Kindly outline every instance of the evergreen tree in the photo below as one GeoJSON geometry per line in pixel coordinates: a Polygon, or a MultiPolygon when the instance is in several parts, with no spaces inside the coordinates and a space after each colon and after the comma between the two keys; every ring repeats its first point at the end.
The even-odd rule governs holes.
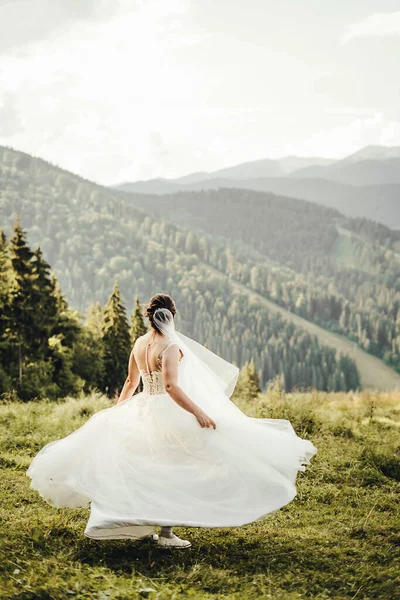
{"type": "Polygon", "coordinates": [[[104,309],[103,343],[104,355],[104,371],[103,388],[109,397],[113,397],[117,391],[121,388],[126,378],[128,361],[131,347],[129,331],[129,327],[126,315],[126,310],[120,295],[118,284],[115,284],[113,291],[104,309]]]}
{"type": "Polygon", "coordinates": [[[7,367],[10,359],[10,353],[12,349],[10,335],[12,323],[10,311],[11,305],[12,268],[8,253],[7,239],[3,231],[0,231],[0,324],[0,393],[7,392],[11,385],[11,379],[9,375],[7,367]]]}
{"type": "Polygon", "coordinates": [[[92,389],[100,389],[104,378],[104,348],[103,343],[104,313],[99,301],[89,306],[85,325],[81,330],[78,340],[74,343],[74,370],[85,382],[84,391],[88,392],[92,389]]]}
{"type": "Polygon", "coordinates": [[[60,336],[63,341],[63,344],[69,348],[72,348],[73,344],[79,339],[81,331],[81,317],[78,312],[69,308],[66,298],[63,294],[59,283],[54,274],[52,274],[52,286],[54,290],[54,294],[57,310],[57,317],[55,325],[54,324],[53,334],[60,336]]]}
{"type": "Polygon", "coordinates": [[[73,358],[72,371],[84,381],[84,391],[89,392],[94,389],[101,389],[104,378],[104,350],[102,338],[95,335],[87,326],[81,328],[78,338],[73,345],[73,358]]]}
{"type": "Polygon", "coordinates": [[[56,281],[50,270],[50,266],[44,259],[40,247],[38,247],[33,254],[33,269],[34,277],[32,291],[32,302],[35,308],[36,315],[34,336],[35,334],[35,354],[40,358],[45,358],[48,345],[48,340],[53,333],[59,314],[59,304],[55,293],[56,281]]]}
{"type": "Polygon", "coordinates": [[[259,379],[255,365],[254,360],[249,361],[251,362],[246,362],[240,371],[237,384],[234,393],[234,397],[244,400],[250,401],[256,398],[260,392],[260,388],[259,379]]]}
{"type": "Polygon", "coordinates": [[[81,329],[78,313],[69,310],[55,277],[51,272],[49,264],[44,260],[40,247],[32,253],[26,241],[26,235],[17,221],[9,246],[9,252],[12,274],[9,336],[13,346],[8,362],[11,366],[8,370],[11,385],[17,388],[19,396],[23,399],[28,400],[34,397],[63,397],[67,394],[75,394],[82,389],[84,382],[73,370],[74,356],[72,347],[81,329]],[[18,364],[18,372],[12,366],[18,364]]]}
{"type": "Polygon", "coordinates": [[[147,331],[144,320],[138,297],[136,297],[135,306],[132,313],[130,331],[131,346],[133,346],[136,341],[140,336],[144,335],[147,331]]]}
{"type": "Polygon", "coordinates": [[[20,226],[18,219],[14,228],[14,232],[9,244],[9,250],[13,274],[13,283],[11,291],[11,296],[10,311],[13,324],[10,334],[10,338],[17,349],[16,360],[18,367],[18,381],[20,386],[22,385],[23,375],[23,365],[27,355],[33,344],[35,337],[35,322],[37,317],[36,310],[33,301],[33,288],[36,277],[33,265],[33,254],[26,242],[26,234],[20,226]]]}
{"type": "Polygon", "coordinates": [[[57,302],[57,306],[58,312],[59,314],[68,309],[68,304],[61,290],[60,284],[59,283],[54,274],[52,274],[52,282],[54,290],[54,294],[57,302]]]}
{"type": "Polygon", "coordinates": [[[104,313],[100,303],[98,302],[90,304],[85,324],[89,331],[97,338],[102,338],[103,334],[104,324],[104,313]]]}
{"type": "Polygon", "coordinates": [[[66,345],[62,333],[49,338],[48,343],[50,350],[50,360],[46,362],[53,367],[52,372],[52,386],[46,394],[52,397],[64,397],[68,394],[75,395],[81,391],[84,386],[84,380],[78,374],[74,372],[74,350],[66,345]]]}
{"type": "Polygon", "coordinates": [[[7,240],[4,232],[0,229],[0,310],[3,315],[6,310],[6,308],[9,304],[10,300],[10,296],[12,276],[11,265],[8,253],[7,240]]]}
{"type": "MultiPolygon", "coordinates": [[[[144,335],[147,331],[139,301],[138,297],[136,297],[135,307],[132,312],[130,332],[131,347],[136,341],[140,336],[144,335]]],[[[144,382],[140,381],[136,391],[137,394],[143,391],[143,383],[144,382]]]]}

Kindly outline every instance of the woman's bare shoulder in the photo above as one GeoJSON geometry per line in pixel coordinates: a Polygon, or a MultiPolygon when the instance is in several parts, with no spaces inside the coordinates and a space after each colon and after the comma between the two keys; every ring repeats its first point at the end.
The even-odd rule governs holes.
{"type": "Polygon", "coordinates": [[[181,349],[178,344],[174,343],[168,343],[161,352],[160,354],[160,358],[168,353],[171,357],[175,356],[179,358],[179,361],[184,355],[181,349]]]}
{"type": "Polygon", "coordinates": [[[143,335],[138,337],[135,341],[133,345],[133,348],[139,348],[145,344],[146,340],[146,334],[143,335]]]}
{"type": "Polygon", "coordinates": [[[136,339],[136,342],[145,341],[150,337],[149,334],[149,332],[146,332],[146,333],[140,336],[136,339]]]}

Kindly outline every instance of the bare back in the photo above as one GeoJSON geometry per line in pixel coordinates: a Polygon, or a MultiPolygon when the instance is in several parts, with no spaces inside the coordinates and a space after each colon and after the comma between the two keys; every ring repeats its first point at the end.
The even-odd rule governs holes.
{"type": "Polygon", "coordinates": [[[162,371],[162,357],[164,353],[171,345],[168,339],[163,336],[156,336],[153,340],[153,332],[151,331],[138,338],[134,346],[134,355],[139,370],[145,372],[162,371]]]}

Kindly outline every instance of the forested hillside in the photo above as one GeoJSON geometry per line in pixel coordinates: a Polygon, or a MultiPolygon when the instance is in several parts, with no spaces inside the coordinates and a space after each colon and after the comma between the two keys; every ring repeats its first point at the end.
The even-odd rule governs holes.
{"type": "MultiPolygon", "coordinates": [[[[12,309],[14,296],[23,293],[24,278],[18,270],[18,262],[15,258],[19,247],[26,259],[26,245],[32,249],[39,243],[46,259],[52,266],[70,305],[86,313],[93,302],[104,304],[111,294],[114,281],[118,282],[129,313],[136,295],[144,302],[154,292],[166,291],[174,297],[180,311],[180,328],[240,367],[254,358],[262,386],[277,375],[281,376],[286,389],[314,386],[321,389],[356,389],[359,385],[359,377],[353,361],[345,356],[336,356],[335,350],[320,345],[317,338],[295,327],[245,295],[234,293],[225,275],[214,274],[196,253],[197,244],[201,246],[211,262],[226,261],[207,237],[183,230],[162,220],[153,218],[133,206],[117,193],[93,184],[42,161],[5,148],[1,154],[2,220],[6,235],[2,242],[2,273],[10,280],[2,300],[4,306],[10,305],[9,323],[2,323],[3,365],[13,355],[13,372],[3,371],[4,389],[8,389],[19,378],[14,366],[19,364],[18,353],[22,352],[22,364],[33,364],[37,360],[47,361],[46,350],[37,359],[33,344],[27,342],[24,354],[24,339],[13,340],[8,336],[17,314],[12,309]],[[17,214],[28,233],[27,244],[23,240],[23,229],[11,230],[17,214]]],[[[82,361],[75,360],[75,349],[85,347],[85,338],[74,339],[57,330],[53,324],[45,334],[48,340],[60,335],[52,344],[68,354],[72,372],[80,375],[82,387],[86,382],[95,383],[96,376],[78,372],[82,361]]],[[[25,300],[33,309],[35,296],[33,287],[25,300]]],[[[23,267],[35,274],[35,266],[27,266],[23,267]]],[[[98,338],[105,333],[97,326],[98,338]]],[[[28,256],[27,262],[35,262],[34,258],[28,256]]]]}
{"type": "Polygon", "coordinates": [[[146,196],[130,195],[132,204],[142,208],[152,215],[172,220],[192,230],[190,241],[191,251],[222,271],[288,309],[327,329],[344,335],[400,372],[400,255],[396,250],[400,234],[383,225],[365,219],[345,217],[336,211],[308,202],[245,190],[222,189],[160,196],[146,196]],[[212,252],[204,249],[203,233],[209,233],[212,252]]]}
{"type": "MultiPolygon", "coordinates": [[[[98,305],[91,305],[86,323],[82,324],[76,312],[71,311],[39,248],[32,252],[26,242],[25,233],[17,223],[10,241],[2,234],[0,248],[0,276],[3,284],[0,296],[0,393],[16,390],[25,400],[37,396],[58,397],[94,387],[112,395],[121,388],[125,378],[129,353],[134,340],[130,335],[125,306],[116,285],[104,309],[98,305]]],[[[270,313],[260,304],[249,301],[246,295],[233,295],[229,284],[210,274],[195,258],[180,260],[170,252],[164,263],[165,273],[169,271],[168,286],[182,309],[182,324],[191,325],[190,333],[239,366],[251,362],[255,363],[262,386],[279,375],[285,389],[314,387],[325,390],[345,390],[360,388],[359,376],[353,361],[342,354],[337,359],[335,350],[320,345],[317,339],[283,320],[280,315],[270,313]]],[[[132,320],[131,330],[137,330],[136,324],[132,320]]],[[[166,285],[166,279],[160,276],[159,281],[166,285]]],[[[140,329],[145,331],[144,323],[140,329]]]]}

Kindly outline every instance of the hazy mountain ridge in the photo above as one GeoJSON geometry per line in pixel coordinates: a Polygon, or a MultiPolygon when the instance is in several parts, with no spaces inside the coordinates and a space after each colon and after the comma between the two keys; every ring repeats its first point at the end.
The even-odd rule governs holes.
{"type": "MultiPolygon", "coordinates": [[[[121,189],[133,185],[142,186],[144,190],[147,186],[153,190],[151,193],[159,193],[154,191],[156,186],[171,185],[170,190],[179,189],[179,184],[187,184],[204,182],[218,180],[245,180],[262,177],[277,177],[286,175],[299,169],[317,165],[327,165],[332,163],[333,159],[314,157],[309,157],[288,156],[280,159],[262,159],[243,163],[209,172],[200,172],[192,173],[176,178],[165,178],[161,177],[148,180],[141,180],[134,182],[126,182],[109,187],[121,189]]],[[[131,189],[127,191],[135,191],[131,189]]]]}
{"type": "Polygon", "coordinates": [[[248,180],[210,179],[183,185],[162,179],[123,185],[117,189],[128,192],[144,194],[169,194],[179,192],[228,188],[270,192],[277,194],[305,200],[334,208],[350,217],[358,217],[362,216],[382,223],[392,228],[400,229],[400,184],[379,185],[354,187],[320,178],[309,179],[277,177],[273,178],[259,178],[248,180]]]}
{"type": "Polygon", "coordinates": [[[337,163],[348,164],[361,161],[362,160],[384,160],[392,158],[400,158],[400,146],[389,146],[369,145],[346,157],[337,161],[337,163]]]}
{"type": "Polygon", "coordinates": [[[146,181],[129,182],[111,187],[121,190],[147,194],[166,194],[181,191],[216,189],[223,187],[265,191],[307,200],[335,208],[351,217],[364,217],[381,222],[392,228],[400,228],[400,147],[368,146],[349,156],[337,161],[327,159],[292,157],[275,160],[267,159],[244,164],[207,173],[194,173],[175,179],[160,178],[146,181]]]}
{"type": "Polygon", "coordinates": [[[365,185],[400,184],[400,158],[389,158],[384,160],[368,159],[356,161],[349,164],[345,161],[340,161],[327,166],[317,165],[297,170],[289,175],[289,177],[304,178],[322,178],[353,186],[365,185]]]}

